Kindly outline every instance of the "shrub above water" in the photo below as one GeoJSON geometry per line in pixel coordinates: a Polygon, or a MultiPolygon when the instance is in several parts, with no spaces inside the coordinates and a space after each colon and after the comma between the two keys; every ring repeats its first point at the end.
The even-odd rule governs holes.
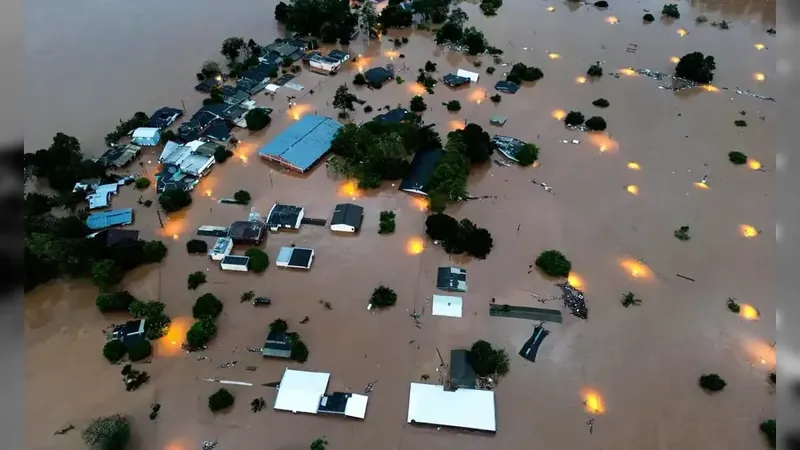
{"type": "Polygon", "coordinates": [[[571,263],[564,254],[556,250],[546,250],[539,255],[534,264],[541,269],[546,275],[554,277],[567,277],[571,270],[571,263]]]}
{"type": "Polygon", "coordinates": [[[234,405],[235,399],[232,393],[225,388],[221,388],[216,392],[209,397],[208,404],[209,409],[213,412],[217,412],[230,407],[234,405]]]}
{"type": "Polygon", "coordinates": [[[647,23],[651,23],[651,22],[655,21],[655,19],[654,15],[650,13],[646,13],[643,17],[643,21],[647,23]]]}
{"type": "Polygon", "coordinates": [[[585,126],[591,131],[604,131],[607,127],[606,121],[602,117],[594,116],[585,121],[585,126]]]}
{"type": "Polygon", "coordinates": [[[569,111],[566,115],[564,119],[564,123],[569,126],[576,126],[584,124],[585,119],[583,114],[577,111],[569,111]]]}
{"type": "Polygon", "coordinates": [[[723,390],[727,384],[718,374],[712,373],[702,375],[699,379],[699,384],[702,389],[712,392],[717,392],[723,390]]]}
{"type": "Polygon", "coordinates": [[[729,152],[728,157],[730,162],[736,165],[742,165],[746,163],[747,163],[748,158],[744,153],[737,151],[733,151],[729,152]]]}

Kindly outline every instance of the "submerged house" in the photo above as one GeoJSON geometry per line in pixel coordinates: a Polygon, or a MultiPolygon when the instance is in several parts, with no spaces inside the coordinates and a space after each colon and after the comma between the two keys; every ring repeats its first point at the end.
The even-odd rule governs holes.
{"type": "Polygon", "coordinates": [[[138,145],[143,146],[155,146],[159,144],[160,140],[160,128],[141,127],[134,130],[132,136],[132,142],[138,145]]]}
{"type": "Polygon", "coordinates": [[[404,122],[409,119],[411,115],[410,111],[404,108],[395,108],[385,113],[378,115],[372,119],[373,122],[384,123],[390,123],[395,124],[404,122]]]}
{"type": "Polygon", "coordinates": [[[502,155],[511,160],[518,163],[517,155],[519,151],[525,143],[517,138],[505,136],[496,135],[492,137],[492,142],[496,148],[502,155]]]}
{"type": "Polygon", "coordinates": [[[236,271],[240,271],[244,272],[248,271],[249,257],[245,256],[227,255],[221,260],[220,264],[221,270],[236,271]]]}
{"type": "Polygon", "coordinates": [[[138,230],[122,229],[106,229],[99,232],[91,234],[90,237],[99,241],[102,242],[105,247],[112,247],[121,242],[126,241],[137,241],[140,233],[138,230]]]}
{"type": "Polygon", "coordinates": [[[212,260],[219,261],[223,260],[227,256],[229,255],[233,247],[233,242],[231,238],[227,237],[219,237],[212,248],[208,253],[212,260]]]}
{"type": "Polygon", "coordinates": [[[266,225],[271,231],[277,231],[282,228],[289,229],[299,229],[305,214],[303,207],[298,206],[275,203],[271,208],[267,216],[266,225]]]}
{"type": "Polygon", "coordinates": [[[183,145],[171,141],[166,143],[158,162],[162,164],[171,164],[179,167],[182,172],[190,176],[197,177],[201,177],[209,173],[215,162],[214,154],[217,146],[213,144],[198,140],[196,140],[183,145]]]}
{"type": "Polygon", "coordinates": [[[279,252],[275,263],[277,267],[300,269],[309,270],[312,264],[315,253],[314,249],[293,247],[282,247],[279,252]]]}
{"type": "Polygon", "coordinates": [[[266,357],[286,359],[291,359],[293,345],[289,335],[285,333],[279,333],[269,332],[266,338],[264,345],[261,349],[262,356],[266,357]]]}
{"type": "Polygon", "coordinates": [[[126,145],[119,145],[108,149],[98,160],[98,161],[106,167],[121,168],[125,167],[137,157],[141,154],[141,147],[133,144],[128,144],[126,145]]]}
{"type": "Polygon", "coordinates": [[[350,60],[351,56],[349,53],[341,50],[334,49],[328,53],[327,57],[337,60],[342,64],[350,60]]]}
{"type": "Polygon", "coordinates": [[[445,291],[456,292],[467,292],[466,275],[466,270],[458,267],[439,267],[437,273],[437,289],[445,291]]]}
{"type": "Polygon", "coordinates": [[[319,414],[317,413],[338,415],[360,419],[365,418],[368,401],[368,396],[359,394],[335,392],[331,394],[325,394],[331,377],[329,373],[294,370],[287,368],[278,386],[274,409],[296,413],[319,414]]]}
{"type": "Polygon", "coordinates": [[[408,175],[401,182],[399,189],[405,192],[423,195],[427,196],[427,192],[425,192],[425,187],[429,182],[438,163],[444,154],[442,149],[419,150],[415,155],[411,163],[411,168],[408,175]]]}
{"type": "Polygon", "coordinates": [[[197,85],[195,86],[195,90],[205,93],[210,93],[214,87],[218,87],[222,84],[223,80],[221,76],[216,76],[218,77],[213,77],[207,78],[202,81],[197,85]]]}
{"type": "Polygon", "coordinates": [[[86,218],[86,223],[89,229],[94,230],[99,230],[111,227],[131,224],[133,221],[133,208],[123,208],[125,209],[112,210],[91,214],[86,218]]]}
{"type": "Polygon", "coordinates": [[[136,320],[129,321],[124,324],[114,326],[109,336],[110,340],[119,340],[127,345],[131,345],[132,343],[145,338],[145,325],[146,319],[138,319],[136,320]]]}
{"type": "Polygon", "coordinates": [[[111,183],[98,186],[85,198],[89,202],[89,210],[107,207],[110,205],[111,196],[117,194],[119,184],[115,183],[111,183]]]}
{"type": "Polygon", "coordinates": [[[333,214],[330,225],[330,229],[333,231],[354,233],[359,231],[363,222],[364,214],[364,208],[354,204],[346,203],[336,205],[333,214]]]}
{"type": "Polygon", "coordinates": [[[386,82],[394,78],[394,73],[390,70],[384,67],[376,67],[368,70],[364,72],[364,76],[369,84],[374,87],[380,87],[386,82]]]}
{"type": "Polygon", "coordinates": [[[505,80],[500,80],[495,85],[495,89],[500,92],[514,94],[520,89],[519,85],[513,82],[505,80]]]}
{"type": "Polygon", "coordinates": [[[342,64],[340,60],[318,54],[317,55],[313,55],[307,60],[309,68],[311,71],[324,74],[332,74],[337,72],[341,68],[342,64]]]}
{"type": "Polygon", "coordinates": [[[163,107],[154,112],[151,116],[148,123],[148,127],[164,129],[172,125],[176,120],[182,116],[184,112],[180,109],[168,107],[163,107]]]}
{"type": "Polygon", "coordinates": [[[232,223],[228,229],[228,235],[232,240],[234,244],[259,245],[263,243],[266,235],[266,231],[264,223],[259,221],[237,221],[232,223]]]}
{"type": "Polygon", "coordinates": [[[179,165],[166,163],[161,166],[161,171],[155,175],[157,193],[161,193],[167,190],[178,190],[191,191],[199,182],[199,178],[190,174],[183,172],[179,165]]]}
{"type": "Polygon", "coordinates": [[[297,171],[304,173],[313,167],[329,150],[335,134],[343,126],[330,117],[311,115],[305,115],[258,150],[260,157],[297,171]]]}
{"type": "Polygon", "coordinates": [[[223,98],[224,103],[229,106],[238,105],[250,98],[250,94],[237,88],[234,86],[225,85],[220,88],[220,92],[223,98]]]}
{"type": "Polygon", "coordinates": [[[454,88],[459,87],[465,85],[469,85],[471,81],[470,78],[465,77],[452,74],[446,74],[442,79],[443,84],[450,87],[454,88]]]}
{"type": "Polygon", "coordinates": [[[419,383],[410,383],[407,420],[408,424],[430,425],[434,426],[473,430],[491,433],[496,433],[496,421],[494,392],[490,390],[485,390],[462,388],[451,391],[445,390],[444,386],[419,383]]]}

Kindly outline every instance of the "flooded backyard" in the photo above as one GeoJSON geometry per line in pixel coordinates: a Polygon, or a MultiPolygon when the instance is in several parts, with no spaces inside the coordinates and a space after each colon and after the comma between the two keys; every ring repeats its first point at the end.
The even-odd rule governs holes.
{"type": "MultiPolygon", "coordinates": [[[[52,434],[71,424],[80,430],[95,416],[123,413],[133,417],[137,449],[198,450],[203,440],[219,440],[218,449],[302,450],[317,436],[326,436],[331,450],[360,448],[380,450],[529,448],[539,450],[693,448],[747,450],[766,448],[757,424],[776,415],[766,373],[774,369],[774,185],[776,104],[734,92],[738,89],[772,97],[775,59],[766,29],[775,26],[773,1],[695,1],[678,3],[683,17],[676,21],[658,20],[662,2],[612,2],[607,10],[570,2],[506,0],[497,17],[484,17],[475,2],[459,3],[491,45],[504,49],[503,61],[539,66],[545,77],[494,104],[489,99],[507,67],[494,64],[490,56],[470,57],[435,46],[430,31],[392,30],[389,37],[408,37],[409,42],[397,49],[388,41],[353,41],[348,50],[363,57],[332,78],[304,71],[293,81],[306,87],[302,94],[283,89],[273,98],[257,93],[257,103],[274,109],[268,129],[254,134],[238,128],[235,157],[214,169],[194,190],[192,207],[169,216],[161,227],[155,209],[137,206],[137,198],[157,200],[154,187],[143,193],[124,187],[112,206],[136,208],[134,225],[144,239],[162,239],[170,250],[165,262],[128,273],[121,286],[139,298],[163,301],[174,323],[169,335],[158,341],[153,362],[144,366],[152,380],[136,392],[125,392],[117,367],[102,358],[103,328],[126,319],[100,315],[94,304],[98,290],[87,282],[51,282],[26,295],[26,438],[28,449],[82,449],[80,433],[52,434]],[[304,114],[337,115],[331,104],[336,87],[344,83],[371,107],[404,105],[420,94],[429,106],[422,119],[443,135],[468,123],[540,146],[537,167],[486,165],[470,174],[469,194],[492,197],[451,206],[447,212],[491,231],[495,246],[486,260],[453,259],[425,237],[425,206],[387,182],[380,190],[360,192],[328,174],[323,163],[304,176],[285,173],[259,159],[258,149],[304,114]],[[496,386],[497,434],[492,437],[406,425],[409,385],[427,374],[436,383],[440,357],[481,338],[508,350],[512,371],[496,386]],[[308,217],[328,218],[336,202],[353,201],[365,208],[364,226],[357,236],[333,235],[327,228],[305,225],[297,232],[270,233],[264,248],[273,262],[264,274],[224,272],[208,257],[187,255],[185,246],[200,225],[223,225],[247,218],[249,207],[218,203],[242,188],[253,195],[251,206],[264,215],[275,202],[304,206],[308,217]],[[376,380],[364,421],[272,411],[275,391],[260,384],[278,381],[287,365],[247,351],[262,345],[268,324],[280,316],[310,347],[309,361],[291,368],[332,373],[328,391],[359,391],[376,380]],[[559,302],[542,305],[532,295],[557,296],[555,281],[529,270],[539,252],[557,248],[572,260],[572,282],[584,290],[590,315],[587,322],[565,314],[563,324],[545,324],[549,332],[534,364],[516,355],[533,330],[534,322],[488,316],[490,302],[561,309],[559,302]],[[677,58],[695,50],[717,58],[713,88],[670,92],[629,68],[672,72],[677,58]],[[216,337],[201,359],[180,349],[196,297],[210,291],[225,302],[216,337]],[[468,270],[462,319],[430,316],[438,266],[456,264],[468,270]],[[477,85],[454,90],[440,84],[431,96],[412,81],[428,59],[438,64],[437,78],[461,68],[481,73],[477,85]],[[372,91],[351,85],[354,73],[390,63],[407,82],[372,91]],[[253,382],[256,387],[232,387],[238,403],[229,413],[213,416],[206,400],[219,386],[197,377],[253,382]],[[294,245],[316,249],[311,271],[291,271],[274,266],[279,247],[294,245]],[[606,118],[609,135],[567,130],[557,118],[570,109],[606,118]],[[398,293],[397,306],[374,314],[366,309],[370,293],[381,283],[398,293]],[[723,393],[708,396],[696,385],[699,375],[714,371],[729,383],[723,393]],[[378,235],[378,214],[385,209],[397,212],[397,229],[392,235],[378,235]],[[763,317],[733,315],[724,305],[730,296],[757,309],[763,317]],[[238,298],[247,290],[272,298],[271,307],[255,309],[238,298]],[[188,273],[204,271],[209,281],[194,292],[185,288],[188,273]],[[698,14],[732,22],[729,31],[694,22],[698,14]],[[761,165],[733,166],[726,155],[736,149],[761,165]],[[605,76],[584,80],[589,66],[601,60],[605,76]],[[683,224],[691,227],[691,241],[680,242],[672,233],[683,224]],[[630,290],[643,302],[625,309],[619,299],[630,290]],[[255,415],[246,404],[262,396],[269,407],[255,415]],[[441,103],[459,99],[463,109],[451,114],[441,103]],[[153,402],[163,405],[157,422],[147,419],[153,402]],[[488,124],[495,114],[509,117],[502,129],[488,124]],[[651,25],[641,22],[646,9],[658,17],[651,25]],[[418,329],[408,314],[425,310],[418,329]],[[608,109],[591,106],[598,97],[610,100],[608,109]],[[530,181],[534,179],[553,187],[550,194],[530,181]],[[299,96],[290,111],[286,92],[299,96]],[[235,360],[237,366],[220,370],[219,365],[235,360]],[[585,423],[595,417],[591,435],[585,423]]],[[[46,148],[57,131],[78,137],[87,155],[101,155],[104,135],[138,110],[149,113],[165,105],[195,111],[205,97],[194,90],[195,74],[206,59],[223,60],[218,50],[225,37],[240,36],[266,45],[282,33],[273,19],[274,1],[129,2],[84,0],[61,5],[39,0],[26,7],[26,148],[46,148]]],[[[130,169],[153,178],[161,147],[147,151],[130,169]]],[[[375,117],[359,109],[351,116],[356,123],[375,117]]]]}

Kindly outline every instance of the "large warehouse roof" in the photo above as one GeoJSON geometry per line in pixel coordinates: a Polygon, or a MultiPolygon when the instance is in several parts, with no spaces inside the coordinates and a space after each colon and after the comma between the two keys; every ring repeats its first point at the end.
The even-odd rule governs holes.
{"type": "Polygon", "coordinates": [[[299,171],[304,172],[313,166],[330,148],[334,135],[342,125],[328,117],[312,115],[302,116],[302,118],[262,147],[259,151],[259,155],[263,158],[277,162],[299,171]]]}
{"type": "Polygon", "coordinates": [[[445,391],[443,386],[417,383],[411,383],[410,388],[407,422],[412,423],[435,425],[477,430],[489,432],[496,432],[494,392],[489,390],[482,390],[461,388],[454,391],[445,391]]]}

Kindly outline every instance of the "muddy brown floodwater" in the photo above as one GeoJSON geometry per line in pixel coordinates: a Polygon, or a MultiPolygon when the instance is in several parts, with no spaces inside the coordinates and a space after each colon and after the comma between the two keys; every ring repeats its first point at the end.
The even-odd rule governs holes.
{"type": "MultiPolygon", "coordinates": [[[[236,158],[216,167],[194,192],[194,205],[159,225],[154,208],[137,207],[134,226],[146,238],[163,238],[171,250],[164,263],[131,272],[121,285],[139,298],[163,300],[175,323],[169,336],[159,341],[148,384],[134,393],[125,392],[118,373],[101,355],[103,328],[124,318],[100,316],[93,304],[98,291],[87,283],[52,282],[26,297],[26,436],[29,449],[81,449],[78,431],[55,437],[52,432],[73,423],[79,430],[94,416],[125,412],[134,419],[137,449],[196,450],[204,439],[217,439],[221,449],[301,450],[317,436],[327,436],[330,450],[489,449],[761,449],[758,422],[774,415],[774,399],[764,379],[776,361],[769,345],[774,339],[774,104],[732,92],[736,85],[770,97],[775,61],[765,29],[775,24],[773,1],[680,2],[681,20],[642,24],[643,8],[658,14],[661,2],[615,2],[606,10],[560,2],[507,0],[496,17],[484,18],[474,2],[460,5],[492,44],[505,50],[504,60],[541,67],[545,78],[494,105],[486,97],[504,70],[486,74],[491,58],[483,56],[479,85],[455,91],[442,86],[425,98],[429,108],[423,117],[443,134],[467,121],[541,146],[539,167],[489,167],[474,170],[468,184],[471,194],[499,197],[456,205],[450,212],[491,230],[495,248],[485,261],[460,261],[470,274],[462,319],[423,316],[421,330],[407,316],[434,293],[436,270],[449,256],[426,240],[422,253],[408,251],[409,241],[424,236],[424,213],[414,199],[389,185],[372,193],[349,192],[321,166],[306,176],[287,175],[258,160],[257,149],[292,123],[284,91],[274,100],[258,94],[257,102],[276,109],[269,129],[252,135],[240,130],[236,158]],[[310,272],[293,272],[270,267],[263,275],[224,273],[207,258],[187,256],[184,246],[201,224],[224,225],[247,216],[248,208],[216,203],[240,188],[249,191],[262,214],[276,201],[306,206],[309,217],[328,217],[334,204],[354,195],[367,212],[363,231],[356,237],[333,236],[326,228],[305,226],[299,232],[271,234],[264,247],[273,260],[280,246],[294,244],[315,248],[318,255],[310,272]],[[426,374],[436,381],[437,352],[468,345],[483,338],[510,351],[512,370],[496,389],[498,433],[492,438],[405,424],[409,384],[426,374]],[[310,346],[309,362],[291,367],[331,372],[330,390],[359,389],[377,379],[364,422],[248,409],[251,398],[264,397],[271,406],[273,389],[233,387],[238,402],[231,412],[214,417],[206,408],[207,396],[219,386],[195,378],[216,377],[260,383],[278,381],[287,364],[246,352],[261,344],[268,322],[284,317],[310,346]],[[531,331],[532,322],[487,317],[488,301],[539,306],[530,294],[555,295],[553,282],[527,270],[540,251],[559,248],[573,261],[573,280],[583,286],[591,313],[588,322],[567,315],[563,325],[551,324],[535,365],[515,355],[531,331]],[[697,89],[676,94],[658,89],[658,81],[640,76],[608,76],[626,67],[671,71],[675,58],[695,50],[717,57],[716,90],[697,89]],[[226,301],[218,335],[201,361],[178,350],[196,297],[208,291],[226,301]],[[610,136],[568,131],[553,117],[559,109],[606,117],[610,136]],[[396,307],[373,315],[365,309],[370,292],[380,282],[399,292],[396,307]],[[696,385],[698,376],[716,371],[730,383],[722,394],[705,396],[696,385]],[[726,311],[726,298],[735,297],[759,309],[764,320],[748,320],[726,311]],[[764,164],[765,172],[731,165],[725,155],[735,148],[764,164]],[[397,211],[397,230],[392,236],[377,235],[378,212],[397,211]],[[273,306],[257,310],[237,300],[248,289],[273,298],[273,306]],[[581,84],[575,81],[594,61],[602,60],[607,75],[581,84]],[[206,271],[209,281],[196,292],[185,288],[188,273],[206,271]],[[733,22],[727,32],[693,21],[697,14],[733,22]],[[640,306],[623,309],[618,299],[630,290],[643,300],[640,306]],[[691,226],[691,241],[677,241],[672,232],[681,225],[691,226]],[[503,129],[490,127],[489,118],[496,113],[510,117],[503,129]],[[157,422],[146,419],[152,402],[163,405],[157,422]],[[457,98],[462,111],[449,114],[441,104],[457,98]],[[531,184],[531,178],[552,185],[554,196],[531,184]],[[599,111],[590,102],[603,96],[611,107],[599,111]],[[733,127],[743,110],[748,128],[733,127]],[[235,368],[216,368],[229,360],[241,360],[235,368]],[[596,417],[593,435],[588,433],[586,420],[596,417]],[[694,185],[709,173],[706,190],[694,185]],[[579,138],[579,146],[559,142],[579,138]]],[[[194,74],[205,59],[217,59],[222,39],[235,34],[267,43],[280,34],[273,20],[274,1],[182,2],[76,0],[68,4],[39,0],[26,4],[26,148],[44,148],[57,131],[78,136],[87,154],[100,154],[103,137],[121,118],[167,105],[197,109],[203,97],[193,91],[194,74]]],[[[390,42],[354,42],[350,50],[365,57],[334,78],[303,72],[296,81],[316,93],[299,98],[296,113],[336,114],[328,105],[338,84],[351,82],[354,71],[393,62],[403,78],[411,81],[427,59],[437,62],[439,76],[459,68],[471,69],[476,59],[436,47],[427,32],[401,31],[411,41],[396,51],[390,42]]],[[[375,91],[353,89],[373,107],[406,105],[418,88],[409,82],[375,91]]],[[[114,200],[114,207],[135,206],[139,194],[127,188],[114,200]]],[[[152,177],[159,148],[144,154],[142,170],[152,177]]],[[[356,122],[374,116],[356,111],[356,122]]],[[[152,189],[142,197],[156,199],[152,189]]]]}

